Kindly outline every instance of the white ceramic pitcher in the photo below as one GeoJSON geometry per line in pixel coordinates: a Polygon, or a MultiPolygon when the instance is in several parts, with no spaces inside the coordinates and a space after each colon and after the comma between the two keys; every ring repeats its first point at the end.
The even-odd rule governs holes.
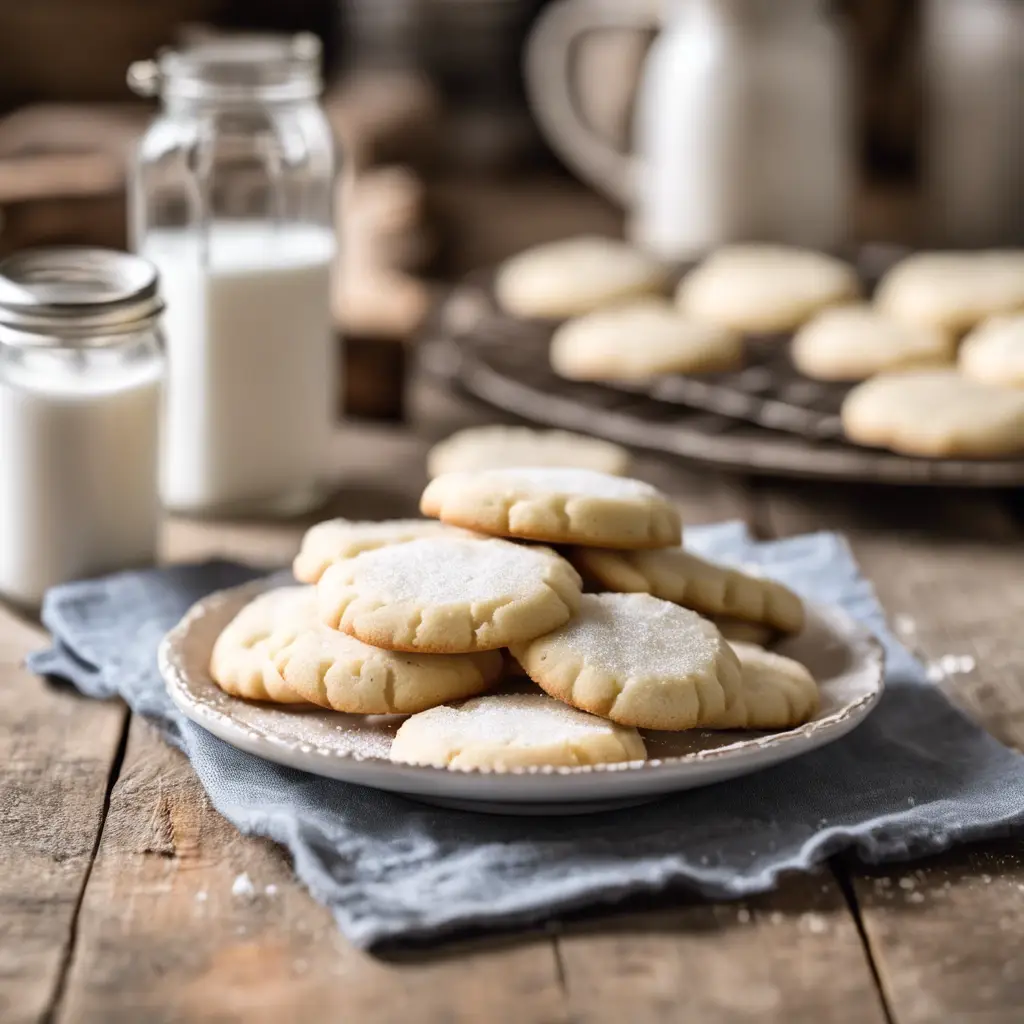
{"type": "Polygon", "coordinates": [[[725,242],[757,239],[833,249],[847,240],[854,158],[848,58],[841,35],[816,0],[561,0],[545,10],[528,41],[525,67],[530,102],[542,130],[570,167],[630,210],[631,235],[636,243],[668,260],[688,259],[725,242]],[[575,100],[572,79],[572,52],[588,33],[611,28],[651,29],[662,26],[648,56],[642,76],[635,120],[635,156],[620,152],[585,124],[575,100]]]}

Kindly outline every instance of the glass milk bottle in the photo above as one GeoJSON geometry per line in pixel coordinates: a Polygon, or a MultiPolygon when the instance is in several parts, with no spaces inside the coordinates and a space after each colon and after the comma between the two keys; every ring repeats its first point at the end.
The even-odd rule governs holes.
{"type": "Polygon", "coordinates": [[[128,254],[96,249],[54,248],[25,251],[0,262],[0,596],[23,606],[38,606],[47,588],[66,581],[151,563],[156,555],[159,521],[158,474],[160,406],[164,361],[158,319],[162,308],[155,269],[145,261],[128,254]]]}
{"type": "Polygon", "coordinates": [[[319,42],[310,35],[292,37],[244,36],[214,39],[131,66],[128,81],[139,94],[161,96],[162,108],[138,147],[131,197],[131,220],[136,249],[158,266],[168,310],[165,326],[169,362],[160,492],[166,507],[189,513],[295,513],[317,503],[333,416],[335,377],[331,313],[331,271],[336,249],[332,218],[333,148],[329,127],[316,99],[321,91],[319,42]]]}

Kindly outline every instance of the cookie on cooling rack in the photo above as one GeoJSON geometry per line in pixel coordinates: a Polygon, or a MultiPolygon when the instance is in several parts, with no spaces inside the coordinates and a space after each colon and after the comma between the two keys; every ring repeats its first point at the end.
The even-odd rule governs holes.
{"type": "Polygon", "coordinates": [[[959,335],[991,316],[1024,311],[1024,250],[993,250],[981,252],[931,252],[912,255],[894,266],[880,283],[876,296],[876,305],[889,316],[908,323],[930,325],[959,335]]]}
{"type": "Polygon", "coordinates": [[[531,248],[509,259],[498,269],[495,280],[495,292],[498,303],[505,312],[524,318],[560,319],[578,315],[641,295],[656,293],[664,286],[667,271],[658,261],[621,241],[599,236],[580,236],[531,248]]]}
{"type": "Polygon", "coordinates": [[[677,293],[677,303],[683,312],[694,319],[745,332],[770,333],[790,331],[798,327],[821,309],[854,300],[860,295],[860,283],[855,269],[845,262],[816,251],[772,245],[733,245],[719,249],[683,279],[677,293]]]}
{"type": "Polygon", "coordinates": [[[985,322],[967,336],[960,347],[958,364],[961,373],[974,380],[987,384],[1017,388],[1024,388],[1024,314],[1012,317],[997,317],[985,322]]]}
{"type": "Polygon", "coordinates": [[[657,548],[679,543],[682,534],[679,510],[658,489],[640,481],[579,469],[531,467],[470,473],[447,474],[434,479],[422,494],[420,508],[424,515],[437,517],[445,522],[497,536],[554,543],[630,549],[657,548]]]}
{"type": "Polygon", "coordinates": [[[1024,454],[1024,391],[995,387],[966,378],[952,369],[885,374],[872,378],[853,389],[842,404],[843,427],[849,439],[860,444],[886,448],[909,455],[956,458],[996,458],[1024,454]]]}
{"type": "Polygon", "coordinates": [[[952,333],[935,325],[900,322],[866,303],[825,309],[798,331],[791,344],[791,356],[794,364],[805,376],[824,381],[860,381],[880,373],[894,370],[952,364],[956,356],[956,340],[952,333]]]}
{"type": "Polygon", "coordinates": [[[540,466],[588,469],[613,475],[623,475],[629,467],[629,453],[618,445],[583,435],[557,430],[539,430],[528,427],[493,425],[461,430],[433,447],[427,455],[427,471],[431,478],[453,472],[470,472],[498,468],[540,466]]]}
{"type": "Polygon", "coordinates": [[[570,707],[542,694],[510,694],[481,697],[454,707],[438,707],[414,716],[401,725],[391,746],[390,759],[395,762],[463,769],[507,770],[513,768],[540,766],[578,766],[646,760],[646,748],[637,730],[621,726],[570,707]]]}
{"type": "Polygon", "coordinates": [[[738,699],[742,673],[738,659],[715,626],[692,611],[645,594],[604,594],[583,595],[578,614],[562,627],[531,642],[510,645],[513,654],[528,674],[545,692],[573,706],[624,725],[657,730],[685,730],[727,714],[738,699]]]}
{"type": "Polygon", "coordinates": [[[589,314],[564,323],[553,334],[550,349],[550,362],[556,373],[565,378],[575,380],[643,380],[657,375],[672,373],[695,374],[730,371],[741,367],[744,359],[743,337],[735,330],[688,318],[669,302],[656,299],[646,299],[589,314]]]}

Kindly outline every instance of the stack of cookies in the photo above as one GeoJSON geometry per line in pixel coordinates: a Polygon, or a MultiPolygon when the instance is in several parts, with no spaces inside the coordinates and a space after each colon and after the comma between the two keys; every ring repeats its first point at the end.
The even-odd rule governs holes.
{"type": "Polygon", "coordinates": [[[280,702],[305,702],[344,713],[408,715],[392,742],[391,759],[405,763],[504,770],[529,765],[582,765],[645,759],[642,730],[775,729],[800,725],[818,708],[818,686],[803,666],[762,647],[777,635],[799,631],[805,614],[800,599],[778,583],[704,561],[682,549],[679,511],[659,490],[639,481],[585,469],[535,467],[446,473],[434,478],[422,496],[421,510],[429,519],[371,523],[328,521],[308,531],[293,569],[301,585],[268,592],[245,607],[219,637],[212,654],[211,675],[222,689],[239,697],[280,702]]]}

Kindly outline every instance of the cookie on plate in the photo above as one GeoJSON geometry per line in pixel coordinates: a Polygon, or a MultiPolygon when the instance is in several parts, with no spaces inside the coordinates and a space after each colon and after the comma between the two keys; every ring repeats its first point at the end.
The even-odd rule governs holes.
{"type": "Polygon", "coordinates": [[[232,696],[278,703],[304,703],[305,699],[283,680],[273,663],[274,654],[297,634],[316,627],[319,621],[315,588],[303,586],[287,586],[267,591],[243,607],[217,638],[211,655],[210,672],[213,681],[223,690],[232,696]]]}
{"type": "Polygon", "coordinates": [[[646,299],[585,315],[562,324],[553,334],[550,350],[550,363],[555,372],[566,379],[592,381],[613,380],[634,381],[671,373],[696,374],[730,371],[743,366],[744,344],[740,334],[728,328],[687,318],[666,300],[646,299]]]}
{"type": "Polygon", "coordinates": [[[842,423],[847,437],[856,443],[886,448],[905,454],[928,457],[995,458],[1024,454],[1024,392],[978,383],[951,369],[895,373],[878,376],[855,387],[842,405],[842,423]]]}
{"type": "Polygon", "coordinates": [[[772,333],[794,330],[821,309],[853,300],[860,295],[860,284],[855,270],[845,262],[815,251],[771,245],[731,245],[719,249],[683,279],[677,293],[677,303],[683,312],[694,319],[736,330],[754,333],[772,333]]]}
{"type": "Polygon", "coordinates": [[[1013,317],[997,317],[985,322],[967,336],[960,347],[959,356],[959,368],[962,374],[981,383],[1024,389],[1024,314],[1013,317]]]}
{"type": "Polygon", "coordinates": [[[798,331],[791,345],[791,356],[796,368],[808,377],[829,381],[857,381],[891,370],[953,364],[956,356],[956,340],[952,333],[933,325],[906,323],[891,318],[870,305],[857,304],[824,310],[798,331]]]}
{"type": "Polygon", "coordinates": [[[436,517],[448,523],[497,536],[554,543],[577,544],[628,549],[656,548],[679,543],[682,534],[679,510],[661,492],[646,483],[587,470],[533,467],[469,473],[445,474],[432,481],[422,495],[420,509],[424,515],[436,517]]]}
{"type": "Polygon", "coordinates": [[[486,469],[537,466],[583,468],[614,475],[623,475],[629,467],[629,453],[618,445],[583,435],[557,430],[539,430],[528,427],[494,425],[463,429],[435,445],[427,455],[427,473],[432,478],[451,472],[472,472],[486,469]]]}
{"type": "Polygon", "coordinates": [[[645,594],[604,594],[583,594],[578,615],[556,631],[531,642],[511,645],[512,653],[530,676],[545,692],[573,706],[624,725],[657,730],[685,730],[729,714],[738,698],[742,672],[737,657],[714,625],[692,611],[645,594]]]}
{"type": "Polygon", "coordinates": [[[796,727],[812,719],[818,710],[820,700],[818,686],[810,672],[798,662],[753,644],[733,642],[731,646],[742,667],[742,682],[739,699],[722,715],[704,720],[702,727],[712,729],[783,729],[796,727]]]}
{"type": "Polygon", "coordinates": [[[665,269],[658,261],[621,241],[599,236],[580,236],[538,246],[527,250],[506,261],[498,270],[495,281],[495,291],[499,305],[511,315],[527,318],[559,319],[582,314],[641,295],[656,293],[663,287],[666,277],[665,269]]]}
{"type": "Polygon", "coordinates": [[[439,536],[470,536],[469,532],[440,523],[434,519],[410,519],[379,521],[351,521],[339,518],[322,522],[309,529],[304,536],[299,553],[293,562],[293,573],[300,582],[316,583],[328,567],[337,561],[388,545],[423,538],[439,536]]]}
{"type": "Polygon", "coordinates": [[[382,650],[318,623],[315,627],[298,633],[274,654],[273,666],[289,687],[310,703],[337,711],[354,714],[412,714],[455,700],[477,695],[489,689],[500,677],[503,665],[502,654],[497,651],[455,655],[413,655],[382,650]]]}
{"type": "Polygon", "coordinates": [[[785,586],[773,580],[709,562],[679,547],[655,551],[616,551],[574,546],[565,555],[586,580],[594,581],[605,590],[629,593],[646,593],[688,608],[710,617],[723,616],[749,623],[760,624],[780,632],[795,633],[803,628],[804,610],[802,600],[785,586]]]}
{"type": "Polygon", "coordinates": [[[894,266],[881,282],[876,295],[876,304],[886,315],[908,323],[929,325],[959,335],[991,316],[1024,310],[1024,250],[994,250],[983,252],[931,252],[912,255],[894,266]]]}
{"type": "Polygon", "coordinates": [[[582,584],[576,571],[562,558],[548,548],[523,546],[496,539],[468,539],[442,536],[379,548],[334,564],[326,570],[317,587],[322,622],[375,646],[391,650],[438,654],[452,654],[499,649],[517,641],[529,640],[563,624],[577,608],[582,584]]]}
{"type": "Polygon", "coordinates": [[[572,708],[541,694],[511,694],[481,697],[454,707],[438,707],[409,718],[399,729],[391,746],[390,759],[395,762],[444,767],[457,770],[476,769],[502,770],[538,766],[578,766],[646,760],[646,748],[638,732],[572,708]]]}

